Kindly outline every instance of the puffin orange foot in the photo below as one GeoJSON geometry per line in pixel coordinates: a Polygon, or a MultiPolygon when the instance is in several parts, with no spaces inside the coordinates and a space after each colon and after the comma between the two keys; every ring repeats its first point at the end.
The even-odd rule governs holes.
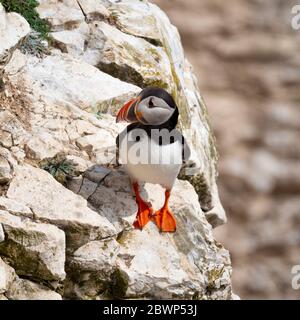
{"type": "Polygon", "coordinates": [[[155,213],[154,218],[154,220],[158,228],[163,232],[175,232],[176,230],[176,221],[174,216],[170,210],[169,211],[168,207],[163,207],[155,213]]]}
{"type": "Polygon", "coordinates": [[[170,210],[169,209],[168,204],[171,193],[171,190],[166,189],[165,194],[165,201],[163,207],[159,210],[153,215],[153,218],[158,228],[163,232],[175,232],[176,230],[176,221],[174,216],[170,210]]]}
{"type": "Polygon", "coordinates": [[[136,217],[136,218],[133,224],[134,228],[142,230],[145,225],[150,221],[151,217],[153,214],[153,210],[150,203],[145,202],[141,197],[139,193],[138,183],[134,183],[133,186],[136,196],[136,202],[138,206],[138,211],[136,217]]]}
{"type": "Polygon", "coordinates": [[[136,219],[133,224],[134,228],[142,230],[144,227],[150,220],[153,213],[153,209],[144,202],[140,202],[139,205],[139,210],[136,216],[136,219]]]}

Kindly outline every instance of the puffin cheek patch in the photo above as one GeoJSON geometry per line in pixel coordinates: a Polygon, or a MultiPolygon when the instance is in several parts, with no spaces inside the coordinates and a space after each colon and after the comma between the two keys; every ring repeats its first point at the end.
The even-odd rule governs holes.
{"type": "Polygon", "coordinates": [[[145,120],[149,123],[156,125],[159,125],[166,122],[172,115],[174,111],[174,110],[167,109],[156,107],[156,108],[145,110],[144,115],[145,120]]]}

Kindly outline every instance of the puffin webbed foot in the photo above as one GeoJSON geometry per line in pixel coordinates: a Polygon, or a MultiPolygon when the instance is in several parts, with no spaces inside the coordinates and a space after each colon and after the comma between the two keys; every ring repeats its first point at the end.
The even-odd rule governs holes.
{"type": "Polygon", "coordinates": [[[154,216],[155,222],[157,226],[161,232],[175,232],[176,230],[176,221],[174,216],[172,212],[167,208],[164,208],[163,206],[163,208],[157,211],[154,216]]]}
{"type": "Polygon", "coordinates": [[[150,221],[151,217],[153,214],[153,210],[150,203],[145,202],[141,197],[139,193],[138,183],[134,183],[133,186],[136,196],[136,202],[138,206],[138,211],[136,217],[136,218],[133,224],[134,228],[142,230],[146,224],[150,221]]]}
{"type": "Polygon", "coordinates": [[[175,232],[176,230],[176,222],[175,218],[173,214],[170,210],[168,206],[168,202],[170,195],[170,191],[166,189],[165,196],[165,201],[164,206],[159,210],[154,213],[153,218],[157,226],[161,232],[175,232]]]}
{"type": "Polygon", "coordinates": [[[136,218],[133,224],[134,228],[142,230],[144,227],[150,220],[154,210],[145,203],[140,203],[138,212],[136,216],[136,218]]]}

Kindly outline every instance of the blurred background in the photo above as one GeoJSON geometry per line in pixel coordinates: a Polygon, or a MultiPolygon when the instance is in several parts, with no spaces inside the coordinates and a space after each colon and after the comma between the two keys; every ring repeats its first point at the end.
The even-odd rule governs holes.
{"type": "Polygon", "coordinates": [[[235,293],[243,299],[300,299],[300,290],[293,290],[291,284],[292,277],[291,269],[294,264],[300,265],[300,31],[293,30],[291,26],[291,9],[298,2],[286,0],[151,0],[166,11],[174,25],[178,27],[187,57],[193,65],[198,79],[200,91],[208,106],[211,122],[217,138],[218,148],[220,154],[218,183],[222,202],[227,213],[228,223],[215,230],[216,238],[230,250],[233,267],[233,284],[235,293]]]}

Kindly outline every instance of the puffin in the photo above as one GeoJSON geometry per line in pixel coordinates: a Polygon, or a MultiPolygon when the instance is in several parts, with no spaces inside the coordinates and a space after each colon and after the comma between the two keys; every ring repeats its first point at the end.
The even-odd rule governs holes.
{"type": "Polygon", "coordinates": [[[161,232],[176,232],[176,220],[173,214],[169,208],[169,200],[173,186],[183,164],[187,161],[190,156],[190,149],[184,137],[176,127],[179,115],[179,110],[172,96],[164,89],[157,87],[147,87],[140,92],[137,96],[126,103],[118,112],[116,118],[116,122],[126,122],[131,123],[116,137],[117,160],[118,164],[122,165],[129,176],[135,196],[138,209],[133,227],[142,230],[149,221],[153,221],[161,232]],[[165,200],[162,208],[156,211],[153,210],[151,203],[145,201],[140,194],[140,183],[149,183],[161,185],[165,190],[165,200]]]}

